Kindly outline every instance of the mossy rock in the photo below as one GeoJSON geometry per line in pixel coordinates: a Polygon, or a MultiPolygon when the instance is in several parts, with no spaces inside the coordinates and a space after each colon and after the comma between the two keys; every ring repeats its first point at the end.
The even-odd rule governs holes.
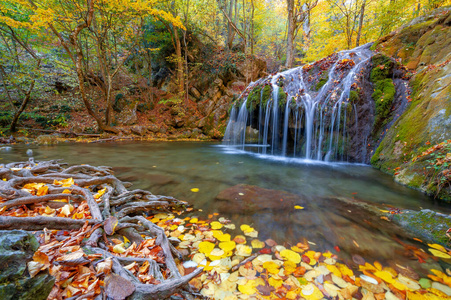
{"type": "Polygon", "coordinates": [[[450,240],[445,234],[448,228],[451,228],[451,217],[428,209],[425,209],[420,211],[405,211],[400,214],[394,215],[393,221],[405,228],[419,238],[428,243],[438,243],[445,246],[449,246],[450,240]]]}
{"type": "Polygon", "coordinates": [[[376,104],[376,116],[382,119],[386,118],[389,114],[392,106],[396,90],[392,80],[387,78],[383,80],[376,82],[375,86],[375,90],[372,97],[376,104]]]}
{"type": "Polygon", "coordinates": [[[315,87],[315,90],[318,91],[328,82],[329,78],[327,73],[326,72],[324,77],[323,75],[319,80],[315,87]]]}
{"type": "Polygon", "coordinates": [[[372,57],[372,59],[373,67],[371,71],[370,78],[371,82],[375,83],[378,81],[383,80],[392,76],[393,69],[394,65],[394,63],[392,59],[382,54],[376,54],[376,55],[372,57]]]}
{"type": "Polygon", "coordinates": [[[283,88],[279,88],[278,93],[278,104],[280,108],[281,106],[281,108],[285,106],[287,101],[287,95],[284,91],[283,88]]]}
{"type": "Polygon", "coordinates": [[[272,87],[269,85],[265,85],[265,87],[263,88],[261,104],[264,106],[262,107],[266,107],[268,101],[271,100],[272,96],[272,87]]]}
{"type": "Polygon", "coordinates": [[[355,90],[351,90],[349,96],[349,100],[352,104],[356,104],[360,103],[361,100],[359,92],[358,92],[355,90]]]}
{"type": "Polygon", "coordinates": [[[249,111],[253,111],[260,103],[261,99],[261,94],[262,88],[261,86],[257,86],[250,92],[247,98],[246,107],[249,111]]]}
{"type": "Polygon", "coordinates": [[[42,272],[31,278],[27,271],[27,262],[32,260],[33,255],[40,245],[33,234],[20,230],[13,230],[11,231],[0,231],[0,270],[0,299],[5,300],[21,299],[30,300],[46,300],[53,287],[55,279],[47,273],[48,271],[42,272]]]}

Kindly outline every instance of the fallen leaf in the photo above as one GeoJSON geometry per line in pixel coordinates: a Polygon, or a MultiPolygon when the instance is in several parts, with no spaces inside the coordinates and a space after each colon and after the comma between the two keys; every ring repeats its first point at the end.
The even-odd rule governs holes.
{"type": "Polygon", "coordinates": [[[106,276],[105,281],[105,290],[106,296],[114,300],[122,300],[131,295],[135,291],[135,287],[133,283],[126,279],[113,273],[106,276]]]}

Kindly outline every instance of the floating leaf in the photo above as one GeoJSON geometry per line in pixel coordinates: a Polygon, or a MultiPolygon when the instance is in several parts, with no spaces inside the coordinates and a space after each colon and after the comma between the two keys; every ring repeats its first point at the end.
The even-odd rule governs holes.
{"type": "Polygon", "coordinates": [[[211,228],[215,230],[220,229],[223,227],[223,226],[224,225],[219,222],[215,221],[210,224],[211,228]]]}
{"type": "Polygon", "coordinates": [[[441,245],[437,244],[428,244],[428,246],[432,248],[446,253],[447,252],[445,248],[441,245]]]}
{"type": "Polygon", "coordinates": [[[252,248],[246,245],[243,245],[241,244],[236,246],[237,252],[236,250],[236,255],[245,256],[250,256],[252,252],[252,248]]]}
{"type": "Polygon", "coordinates": [[[195,192],[195,193],[199,192],[199,188],[193,188],[192,187],[191,192],[195,192]]]}
{"type": "Polygon", "coordinates": [[[301,256],[297,253],[291,250],[285,249],[280,252],[281,257],[296,264],[300,263],[301,261],[301,256]]]}
{"type": "Polygon", "coordinates": [[[265,243],[256,239],[255,239],[251,241],[252,248],[257,249],[263,248],[265,247],[265,243]]]}
{"type": "Polygon", "coordinates": [[[304,207],[297,205],[295,205],[294,208],[300,210],[304,209],[304,207]]]}
{"type": "Polygon", "coordinates": [[[257,292],[256,287],[256,282],[253,280],[249,280],[243,285],[238,285],[238,290],[242,293],[248,295],[252,295],[256,293],[257,292]]]}
{"type": "Polygon", "coordinates": [[[200,253],[209,254],[212,252],[215,247],[216,246],[212,243],[207,241],[201,241],[199,245],[199,251],[200,253]]]}
{"type": "Polygon", "coordinates": [[[429,250],[434,256],[442,258],[447,259],[451,258],[451,256],[448,254],[438,250],[430,248],[429,250]]]}
{"type": "Polygon", "coordinates": [[[269,273],[274,274],[278,274],[279,272],[279,266],[273,261],[267,261],[263,263],[263,268],[266,269],[269,273]]]}
{"type": "Polygon", "coordinates": [[[253,228],[248,225],[244,224],[240,226],[240,228],[244,233],[248,233],[254,231],[254,228],[253,228]]]}
{"type": "Polygon", "coordinates": [[[220,242],[218,246],[226,252],[232,251],[236,247],[236,243],[233,241],[223,241],[225,242],[220,242]]]}

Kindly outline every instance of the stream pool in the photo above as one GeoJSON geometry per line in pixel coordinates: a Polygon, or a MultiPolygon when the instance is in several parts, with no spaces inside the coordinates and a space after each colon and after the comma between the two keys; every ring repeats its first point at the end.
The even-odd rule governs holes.
{"type": "Polygon", "coordinates": [[[200,216],[217,212],[230,219],[238,225],[245,223],[251,225],[259,232],[259,240],[271,238],[282,244],[289,245],[308,240],[313,250],[321,251],[339,249],[341,258],[348,259],[354,254],[359,254],[370,262],[377,260],[390,264],[394,262],[410,266],[421,274],[433,267],[437,268],[437,263],[430,259],[425,263],[420,264],[415,258],[408,255],[399,241],[419,248],[423,245],[393,230],[388,221],[376,219],[369,220],[367,215],[348,207],[344,208],[336,198],[369,202],[379,209],[379,205],[385,204],[399,208],[416,209],[428,208],[447,213],[451,212],[450,207],[440,205],[421,193],[395,183],[391,176],[365,165],[346,164],[334,163],[330,164],[294,159],[264,157],[225,148],[221,144],[209,143],[157,142],[143,143],[120,143],[62,144],[54,146],[39,146],[13,145],[11,151],[0,151],[0,163],[28,160],[27,149],[32,149],[35,160],[61,159],[70,164],[82,164],[114,166],[116,176],[122,180],[133,182],[133,188],[147,189],[155,194],[168,195],[187,201],[200,210],[193,213],[200,216]],[[256,185],[263,188],[281,190],[302,196],[304,209],[300,210],[292,208],[277,211],[267,210],[250,213],[244,211],[238,214],[225,211],[217,211],[217,204],[214,200],[218,192],[238,184],[256,185]],[[200,192],[192,193],[191,188],[198,188],[200,192]]]}

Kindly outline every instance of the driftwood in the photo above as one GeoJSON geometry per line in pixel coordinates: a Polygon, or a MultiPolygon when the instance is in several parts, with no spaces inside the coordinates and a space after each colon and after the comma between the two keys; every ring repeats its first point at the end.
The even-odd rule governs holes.
{"type": "MultiPolygon", "coordinates": [[[[50,161],[36,162],[31,159],[30,161],[0,165],[0,201],[0,212],[9,209],[64,199],[68,201],[80,203],[84,201],[88,204],[91,218],[81,220],[62,217],[47,217],[43,216],[29,217],[0,216],[0,230],[22,229],[31,231],[64,230],[80,229],[84,226],[92,226],[84,246],[92,252],[113,260],[113,272],[134,285],[133,299],[163,299],[175,293],[179,293],[187,296],[191,291],[187,283],[201,272],[201,267],[188,275],[182,276],[179,271],[176,260],[181,258],[180,253],[172,246],[163,229],[148,220],[143,216],[143,212],[153,212],[181,207],[188,203],[170,197],[153,195],[151,192],[142,190],[127,190],[124,184],[112,174],[111,168],[100,166],[80,165],[68,167],[58,161],[50,161]],[[120,257],[108,251],[108,243],[106,234],[113,234],[114,230],[137,244],[143,240],[142,235],[155,239],[155,244],[160,246],[164,255],[164,264],[158,263],[151,258],[125,257],[120,257]],[[122,266],[134,262],[141,263],[146,261],[150,264],[150,273],[160,284],[143,284],[129,271],[122,266]],[[41,196],[33,195],[21,189],[27,183],[45,183],[48,187],[48,193],[41,196]],[[68,187],[62,187],[57,181],[66,180],[72,178],[75,184],[68,187]],[[99,199],[95,199],[93,194],[100,189],[105,189],[105,193],[99,199]],[[111,231],[111,225],[107,225],[113,219],[118,223],[111,231]],[[166,279],[159,269],[165,268],[166,279]]],[[[107,288],[96,298],[105,299],[107,288]]]]}

